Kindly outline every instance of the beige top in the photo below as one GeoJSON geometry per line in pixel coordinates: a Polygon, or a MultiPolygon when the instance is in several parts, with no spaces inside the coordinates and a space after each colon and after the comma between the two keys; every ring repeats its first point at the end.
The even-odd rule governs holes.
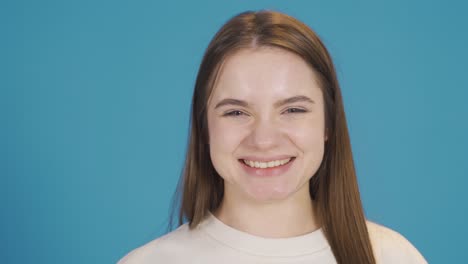
{"type": "MultiPolygon", "coordinates": [[[[188,225],[184,224],[177,229],[132,251],[119,261],[118,264],[137,264],[170,263],[178,264],[193,263],[215,264],[262,263],[337,263],[321,228],[320,229],[298,237],[274,239],[258,237],[235,229],[223,223],[210,213],[207,218],[194,230],[189,230],[188,225]]],[[[378,264],[427,264],[427,262],[414,246],[400,234],[388,228],[367,220],[368,230],[378,264]]]]}

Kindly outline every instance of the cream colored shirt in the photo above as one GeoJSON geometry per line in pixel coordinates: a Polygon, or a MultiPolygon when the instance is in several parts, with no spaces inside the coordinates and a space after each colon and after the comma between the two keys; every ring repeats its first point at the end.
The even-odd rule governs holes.
{"type": "MultiPolygon", "coordinates": [[[[322,264],[337,263],[321,228],[305,235],[289,238],[272,239],[255,236],[235,229],[218,220],[214,215],[210,214],[196,229],[190,231],[186,223],[177,229],[132,251],[119,261],[118,264],[159,264],[166,263],[183,264],[190,263],[217,264],[282,263],[290,263],[305,264],[318,263],[322,264]]],[[[367,220],[368,230],[378,264],[427,264],[427,262],[414,246],[399,233],[376,223],[367,220]]]]}

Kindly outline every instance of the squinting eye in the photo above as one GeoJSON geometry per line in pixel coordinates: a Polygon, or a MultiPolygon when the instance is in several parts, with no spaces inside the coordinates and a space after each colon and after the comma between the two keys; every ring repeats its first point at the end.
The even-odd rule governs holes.
{"type": "Polygon", "coordinates": [[[232,111],[222,114],[224,115],[222,116],[239,116],[244,115],[244,113],[240,111],[236,110],[232,111]]]}
{"type": "Polygon", "coordinates": [[[289,113],[303,113],[307,112],[306,110],[299,108],[289,108],[284,112],[289,113]]]}

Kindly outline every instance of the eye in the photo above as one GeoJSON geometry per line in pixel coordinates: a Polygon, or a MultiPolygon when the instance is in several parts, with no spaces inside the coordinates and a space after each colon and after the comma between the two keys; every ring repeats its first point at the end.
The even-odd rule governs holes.
{"type": "Polygon", "coordinates": [[[289,108],[284,111],[286,113],[303,113],[307,112],[307,110],[300,108],[289,108]]]}
{"type": "Polygon", "coordinates": [[[245,115],[242,111],[236,110],[232,110],[234,111],[229,111],[223,114],[223,116],[235,116],[233,117],[245,115]]]}

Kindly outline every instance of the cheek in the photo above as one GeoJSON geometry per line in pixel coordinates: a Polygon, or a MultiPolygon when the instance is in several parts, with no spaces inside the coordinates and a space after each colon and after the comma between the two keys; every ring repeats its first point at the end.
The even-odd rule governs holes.
{"type": "Polygon", "coordinates": [[[236,149],[238,148],[243,136],[241,131],[232,126],[230,126],[221,120],[214,120],[209,124],[210,146],[210,157],[213,165],[218,174],[225,180],[229,182],[233,176],[233,172],[235,169],[237,160],[235,158],[234,154],[236,149]]]}
{"type": "Polygon", "coordinates": [[[301,152],[302,159],[301,160],[301,166],[298,167],[300,171],[301,179],[305,180],[309,180],[317,171],[321,164],[323,160],[324,151],[325,147],[325,134],[322,126],[315,126],[309,125],[306,127],[302,127],[302,129],[296,129],[290,131],[290,138],[293,143],[301,152]]]}
{"type": "Polygon", "coordinates": [[[237,160],[235,158],[234,154],[237,148],[238,148],[246,130],[244,129],[239,129],[239,126],[231,124],[228,121],[221,118],[209,119],[208,128],[210,137],[210,154],[211,160],[215,169],[222,178],[229,180],[230,176],[235,168],[237,160]]]}
{"type": "Polygon", "coordinates": [[[237,148],[240,143],[242,139],[243,135],[242,135],[245,130],[241,130],[236,126],[231,125],[224,120],[219,119],[217,120],[213,120],[209,125],[210,145],[210,149],[220,154],[225,153],[231,153],[237,148]]]}
{"type": "Polygon", "coordinates": [[[292,126],[288,129],[288,134],[290,139],[300,151],[304,154],[307,159],[319,160],[323,157],[325,142],[325,137],[324,124],[315,120],[292,126]]]}

